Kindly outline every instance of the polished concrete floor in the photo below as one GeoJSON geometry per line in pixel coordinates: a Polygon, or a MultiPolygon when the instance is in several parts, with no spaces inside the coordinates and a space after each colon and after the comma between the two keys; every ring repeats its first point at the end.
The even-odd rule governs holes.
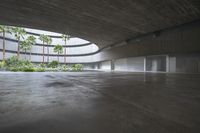
{"type": "Polygon", "coordinates": [[[94,72],[85,72],[81,73],[0,73],[0,133],[200,133],[200,74],[166,74],[162,73],[158,74],[152,73],[126,73],[120,72],[116,73],[94,72]]]}

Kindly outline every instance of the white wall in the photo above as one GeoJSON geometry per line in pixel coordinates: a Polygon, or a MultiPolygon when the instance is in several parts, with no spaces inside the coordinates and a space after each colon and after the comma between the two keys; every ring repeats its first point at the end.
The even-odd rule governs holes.
{"type": "Polygon", "coordinates": [[[105,70],[111,70],[111,61],[104,61],[106,62],[101,62],[100,69],[105,70]]]}
{"type": "Polygon", "coordinates": [[[131,58],[127,58],[119,59],[115,60],[114,66],[115,64],[115,70],[120,71],[144,71],[144,57],[133,57],[131,58]]]}
{"type": "MultiPolygon", "coordinates": [[[[92,63],[98,61],[96,60],[100,60],[99,54],[94,54],[96,55],[80,56],[70,57],[66,57],[66,62],[69,63],[92,63]]],[[[31,57],[31,61],[34,62],[42,62],[42,56],[32,55],[31,57]]],[[[6,53],[6,57],[7,59],[13,56],[15,56],[18,54],[10,53],[6,53]]],[[[50,56],[49,59],[50,62],[54,60],[58,60],[57,56],[50,56]]],[[[64,57],[59,57],[59,60],[61,63],[64,62],[64,57]]],[[[0,60],[2,60],[2,53],[0,50],[0,60]]],[[[19,56],[25,59],[25,55],[22,54],[19,56]]],[[[27,59],[29,59],[29,52],[27,55],[27,59]]],[[[45,56],[45,63],[47,60],[47,56],[45,56]]]]}
{"type": "Polygon", "coordinates": [[[176,72],[176,57],[172,56],[173,57],[169,57],[169,72],[176,72]]]}

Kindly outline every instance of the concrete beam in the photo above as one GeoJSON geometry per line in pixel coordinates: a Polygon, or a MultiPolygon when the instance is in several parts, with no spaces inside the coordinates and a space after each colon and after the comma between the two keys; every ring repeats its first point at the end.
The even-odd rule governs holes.
{"type": "Polygon", "coordinates": [[[0,24],[12,25],[47,30],[61,33],[65,33],[85,39],[95,43],[102,47],[137,36],[174,26],[190,22],[196,20],[200,18],[200,5],[198,0],[133,0],[135,1],[129,0],[124,1],[120,0],[103,0],[99,1],[89,0],[86,1],[82,0],[59,0],[55,1],[43,0],[1,0],[0,7],[0,24]]]}
{"type": "Polygon", "coordinates": [[[200,32],[200,21],[193,23],[184,26],[166,30],[161,32],[160,33],[159,35],[155,36],[155,34],[150,34],[146,36],[139,38],[137,38],[133,40],[128,42],[127,45],[120,46],[111,48],[108,50],[103,51],[100,53],[101,59],[102,60],[108,60],[121,58],[132,57],[142,56],[153,55],[173,54],[192,53],[199,53],[200,51],[200,36],[199,38],[200,32]]]}

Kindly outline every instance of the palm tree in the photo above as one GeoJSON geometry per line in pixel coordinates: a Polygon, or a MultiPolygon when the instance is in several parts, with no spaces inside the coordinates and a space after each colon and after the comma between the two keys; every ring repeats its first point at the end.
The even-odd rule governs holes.
{"type": "MultiPolygon", "coordinates": [[[[70,36],[68,35],[62,34],[62,38],[65,43],[66,46],[68,39],[69,40],[70,40],[70,36]]],[[[64,62],[66,65],[66,47],[64,49],[64,62]]]]}
{"type": "Polygon", "coordinates": [[[33,36],[28,36],[28,38],[20,43],[20,47],[24,52],[25,50],[25,60],[26,58],[26,53],[28,49],[30,52],[30,61],[31,59],[31,50],[32,46],[36,43],[36,38],[33,36]]]}
{"type": "Polygon", "coordinates": [[[21,50],[25,52],[25,60],[26,58],[26,51],[30,49],[30,42],[29,44],[28,40],[23,40],[25,41],[21,41],[20,44],[20,49],[23,49],[21,50]]]}
{"type": "Polygon", "coordinates": [[[55,51],[58,55],[58,63],[59,61],[59,55],[63,53],[63,49],[62,45],[58,44],[54,47],[54,53],[55,51]]]}
{"type": "Polygon", "coordinates": [[[26,32],[24,28],[18,27],[12,27],[12,30],[14,34],[16,39],[17,39],[18,43],[18,48],[17,55],[19,58],[20,54],[20,42],[22,37],[24,39],[25,34],[26,36],[26,32]]]}
{"type": "Polygon", "coordinates": [[[29,59],[31,62],[31,51],[32,47],[36,42],[36,38],[35,37],[31,35],[31,37],[30,35],[27,39],[30,45],[30,50],[29,48],[30,54],[29,59]]]}
{"type": "Polygon", "coordinates": [[[44,44],[46,44],[44,43],[48,41],[48,36],[43,34],[41,34],[39,38],[43,43],[43,64],[44,62],[44,57],[45,49],[44,51],[45,48],[44,44]]]}
{"type": "Polygon", "coordinates": [[[0,33],[4,34],[3,35],[3,61],[5,61],[5,35],[6,33],[10,33],[11,35],[11,31],[9,26],[6,26],[0,25],[0,33]]]}
{"type": "MultiPolygon", "coordinates": [[[[47,45],[51,45],[52,41],[51,37],[48,36],[47,39],[47,43],[46,41],[47,45]]],[[[47,61],[48,63],[49,61],[49,47],[47,47],[48,56],[47,61]]]]}

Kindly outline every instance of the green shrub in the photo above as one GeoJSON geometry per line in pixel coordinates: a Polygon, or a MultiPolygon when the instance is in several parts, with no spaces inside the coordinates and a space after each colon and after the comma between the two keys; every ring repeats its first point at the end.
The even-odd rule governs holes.
{"type": "Polygon", "coordinates": [[[46,66],[46,64],[44,63],[42,63],[39,65],[41,68],[45,68],[46,66]]]}
{"type": "Polygon", "coordinates": [[[59,69],[57,68],[46,68],[46,71],[53,72],[59,71],[59,69]]]}
{"type": "Polygon", "coordinates": [[[7,67],[6,66],[6,62],[5,61],[1,61],[0,64],[0,69],[7,67]]]}
{"type": "Polygon", "coordinates": [[[18,71],[31,72],[35,71],[34,70],[34,65],[29,61],[20,59],[16,56],[14,56],[10,58],[6,61],[7,67],[7,69],[11,71],[16,71],[14,72],[18,71]]]}
{"type": "Polygon", "coordinates": [[[43,67],[37,67],[39,68],[35,68],[35,72],[45,72],[45,68],[43,67]]]}
{"type": "Polygon", "coordinates": [[[60,68],[61,71],[68,71],[68,66],[66,65],[62,65],[60,68]]]}
{"type": "Polygon", "coordinates": [[[74,64],[73,66],[72,64],[72,68],[71,66],[72,71],[82,71],[83,69],[83,65],[81,64],[74,64]]]}
{"type": "MultiPolygon", "coordinates": [[[[42,63],[37,67],[34,66],[30,61],[24,60],[21,59],[16,56],[14,56],[10,58],[5,62],[0,62],[0,69],[2,68],[6,68],[8,70],[16,72],[18,71],[29,72],[41,72],[50,71],[54,72],[61,71],[68,71],[69,69],[67,65],[59,65],[59,62],[57,61],[52,61],[52,62],[48,64],[48,69],[44,63],[42,63]]],[[[83,69],[83,65],[81,64],[75,64],[71,66],[71,70],[74,71],[82,71],[83,69]]]]}
{"type": "Polygon", "coordinates": [[[14,66],[8,67],[8,70],[12,71],[16,71],[15,72],[17,71],[28,72],[34,72],[35,70],[34,66],[32,64],[28,65],[14,66]]]}
{"type": "Polygon", "coordinates": [[[47,65],[49,66],[47,67],[54,68],[58,67],[59,63],[58,61],[53,61],[47,65]]]}
{"type": "Polygon", "coordinates": [[[26,72],[34,72],[35,70],[35,68],[33,67],[23,66],[25,67],[21,69],[21,71],[26,72]]]}
{"type": "Polygon", "coordinates": [[[13,67],[18,66],[22,64],[21,60],[16,56],[13,56],[7,60],[6,63],[8,67],[13,67]]]}
{"type": "Polygon", "coordinates": [[[16,72],[19,71],[19,68],[15,67],[9,67],[8,70],[16,72]]]}
{"type": "Polygon", "coordinates": [[[30,66],[34,65],[29,61],[27,60],[23,60],[16,56],[13,56],[7,60],[6,63],[8,67],[16,67],[24,65],[32,65],[30,66]]]}

